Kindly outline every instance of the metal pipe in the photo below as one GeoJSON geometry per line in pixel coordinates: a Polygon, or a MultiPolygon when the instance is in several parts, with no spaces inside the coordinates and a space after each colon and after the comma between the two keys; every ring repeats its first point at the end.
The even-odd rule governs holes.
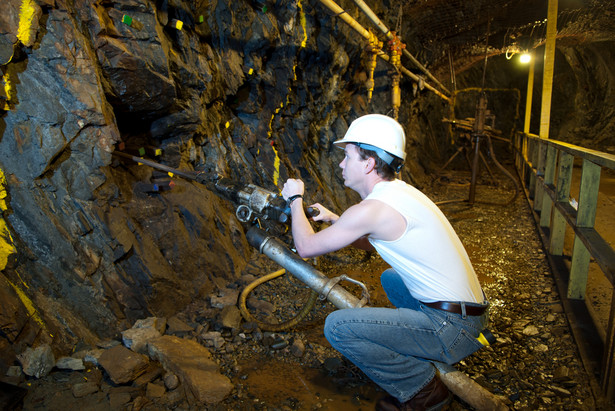
{"type": "MultiPolygon", "coordinates": [[[[342,19],[363,37],[368,40],[370,39],[370,32],[354,19],[343,9],[336,3],[331,0],[318,0],[324,5],[335,14],[334,15],[342,19]]],[[[444,94],[429,84],[425,82],[425,87],[446,101],[450,101],[449,97],[444,94]]],[[[421,78],[402,66],[400,68],[402,73],[417,82],[421,81],[421,78]]],[[[379,57],[388,62],[389,62],[389,56],[381,50],[378,54],[379,57]]]]}
{"type": "MultiPolygon", "coordinates": [[[[327,292],[327,299],[338,309],[361,307],[362,301],[338,285],[331,286],[330,279],[307,263],[278,239],[268,236],[266,232],[255,226],[248,230],[246,237],[250,245],[254,247],[287,270],[291,274],[315,291],[321,294],[330,288],[327,292]]],[[[439,371],[441,380],[452,392],[479,411],[508,410],[507,406],[496,396],[481,386],[465,374],[448,364],[432,361],[439,371]]]]}
{"type": "Polygon", "coordinates": [[[168,173],[172,173],[191,180],[197,180],[197,173],[193,172],[187,172],[175,169],[159,163],[146,159],[128,154],[118,151],[114,151],[112,154],[116,156],[131,160],[137,163],[147,165],[151,167],[168,173]]]}
{"type": "Polygon", "coordinates": [[[255,226],[248,230],[246,237],[250,245],[251,245],[284,268],[290,273],[309,287],[320,294],[331,288],[326,297],[337,309],[354,308],[362,306],[362,302],[356,297],[339,285],[330,286],[331,279],[304,261],[303,259],[286,247],[286,245],[276,238],[268,236],[266,232],[255,226]]]}
{"type": "MultiPolygon", "coordinates": [[[[389,40],[394,37],[390,30],[387,27],[376,15],[366,3],[362,0],[353,0],[354,2],[367,16],[381,31],[389,40]]],[[[415,58],[408,50],[404,48],[403,51],[404,55],[410,59],[414,65],[420,69],[423,72],[435,83],[443,90],[450,95],[450,91],[443,85],[415,58]]]]}

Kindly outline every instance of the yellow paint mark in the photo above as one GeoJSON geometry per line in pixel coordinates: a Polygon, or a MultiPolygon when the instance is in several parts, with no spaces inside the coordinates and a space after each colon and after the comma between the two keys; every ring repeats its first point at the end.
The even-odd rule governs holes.
{"type": "Polygon", "coordinates": [[[45,328],[45,325],[34,306],[33,302],[29,298],[21,289],[9,281],[7,280],[13,288],[17,294],[28,313],[38,324],[45,328]]]}
{"type": "Polygon", "coordinates": [[[305,48],[306,46],[307,41],[307,37],[306,20],[302,5],[300,0],[298,2],[298,8],[300,12],[299,17],[300,23],[303,30],[304,35],[301,44],[301,48],[305,48]]]}
{"type": "Polygon", "coordinates": [[[26,288],[29,288],[29,286],[25,283],[21,277],[22,276],[18,273],[20,272],[16,272],[22,285],[26,288]]]}
{"type": "Polygon", "coordinates": [[[250,68],[248,72],[249,75],[252,75],[254,71],[253,68],[250,68]]]}
{"type": "Polygon", "coordinates": [[[5,211],[7,208],[5,199],[7,195],[7,192],[5,187],[6,185],[6,178],[2,170],[0,168],[0,211],[5,211]]]}
{"type": "Polygon", "coordinates": [[[4,95],[6,99],[2,108],[7,111],[10,110],[10,102],[14,96],[14,91],[8,74],[6,74],[2,77],[2,81],[4,90],[4,95]]]}
{"type": "MultiPolygon", "coordinates": [[[[271,145],[274,152],[275,153],[274,166],[273,183],[277,186],[279,178],[279,174],[280,160],[278,153],[273,143],[273,141],[271,141],[271,145]]],[[[272,125],[275,115],[274,113],[271,118],[269,124],[268,131],[267,135],[269,139],[272,139],[272,125]]],[[[276,113],[280,110],[278,109],[277,108],[276,113]]]]}
{"type": "Polygon", "coordinates": [[[274,145],[272,145],[272,148],[275,154],[274,167],[273,182],[275,186],[277,186],[279,178],[280,159],[277,151],[274,145]]]}
{"type": "Polygon", "coordinates": [[[34,34],[31,29],[33,20],[36,13],[36,4],[34,0],[22,0],[19,15],[19,25],[17,34],[17,38],[21,41],[21,43],[29,47],[33,42],[32,35],[34,34]]]}
{"type": "Polygon", "coordinates": [[[230,127],[230,123],[228,120],[225,124],[225,128],[229,128],[230,127]]]}
{"type": "MultiPolygon", "coordinates": [[[[9,257],[17,251],[14,245],[12,237],[7,225],[3,217],[0,217],[0,270],[5,268],[9,257]]],[[[6,179],[1,169],[0,170],[0,211],[4,212],[7,208],[6,201],[7,194],[6,185],[6,179]]]]}
{"type": "Polygon", "coordinates": [[[273,114],[269,122],[268,131],[268,135],[267,133],[268,138],[272,138],[272,124],[275,116],[273,114]]]}

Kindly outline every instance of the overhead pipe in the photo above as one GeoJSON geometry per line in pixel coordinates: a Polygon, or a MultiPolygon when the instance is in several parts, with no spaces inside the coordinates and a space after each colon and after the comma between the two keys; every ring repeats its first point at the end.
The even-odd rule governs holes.
{"type": "MultiPolygon", "coordinates": [[[[366,298],[359,299],[336,283],[335,279],[330,279],[325,275],[306,262],[279,240],[273,237],[268,236],[266,232],[255,226],[248,230],[246,237],[249,244],[277,263],[313,290],[326,298],[338,309],[356,308],[366,306],[366,298]]],[[[440,373],[440,379],[454,394],[479,411],[500,411],[508,410],[507,406],[496,396],[481,386],[468,376],[454,367],[444,363],[432,361],[440,373]]],[[[356,283],[355,280],[346,279],[356,283]]]]}
{"type": "MultiPolygon", "coordinates": [[[[371,33],[355,20],[343,9],[336,3],[332,0],[318,0],[333,12],[335,16],[339,17],[362,36],[369,41],[371,33]]],[[[449,97],[444,94],[440,91],[429,84],[424,82],[425,87],[446,101],[450,101],[449,97]]],[[[400,71],[405,75],[417,82],[424,81],[421,78],[402,66],[401,65],[400,71]]],[[[389,62],[389,56],[381,50],[378,54],[379,57],[388,62],[389,62]]]]}
{"type": "MultiPolygon", "coordinates": [[[[362,0],[353,0],[354,2],[367,16],[382,32],[388,40],[392,40],[395,37],[391,31],[387,27],[375,14],[367,4],[362,0]]],[[[423,72],[435,83],[443,90],[450,95],[450,91],[433,76],[411,53],[405,48],[403,50],[403,54],[411,60],[413,64],[417,67],[423,72]]]]}

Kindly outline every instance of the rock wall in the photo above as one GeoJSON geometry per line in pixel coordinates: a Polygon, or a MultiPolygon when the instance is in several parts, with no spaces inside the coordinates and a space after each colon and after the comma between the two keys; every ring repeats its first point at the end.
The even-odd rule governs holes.
{"type": "MultiPolygon", "coordinates": [[[[391,114],[389,67],[380,60],[376,68],[374,98],[367,101],[365,40],[316,1],[294,0],[247,1],[207,0],[5,0],[0,7],[0,65],[3,80],[0,89],[0,263],[0,373],[27,346],[47,342],[59,351],[69,351],[77,344],[112,337],[141,317],[171,315],[196,298],[204,297],[238,277],[252,254],[232,205],[202,185],[119,159],[111,153],[117,150],[161,150],[154,160],[173,168],[218,173],[242,183],[252,183],[277,192],[288,176],[305,179],[309,199],[341,210],[359,197],[344,188],[338,166],[343,154],[330,143],[344,134],[350,120],[369,112],[391,114]],[[159,181],[171,190],[152,192],[148,187],[159,181]]],[[[451,115],[444,101],[403,77],[399,119],[408,133],[408,160],[402,176],[420,187],[431,163],[445,160],[454,149],[442,118],[451,115]]],[[[570,90],[577,106],[592,107],[592,117],[569,118],[562,127],[566,135],[579,130],[606,136],[612,127],[610,107],[599,108],[598,102],[613,100],[607,43],[582,52],[573,47],[563,51],[579,86],[570,90]],[[586,79],[598,70],[609,85],[607,93],[586,79]],[[593,88],[599,97],[583,97],[583,88],[593,88]]],[[[398,9],[387,3],[375,12],[394,23],[398,9]]],[[[350,14],[370,28],[351,1],[340,1],[350,14]]],[[[508,84],[497,87],[526,89],[524,81],[520,86],[508,84]]],[[[479,86],[468,73],[467,86],[479,86]]]]}
{"type": "MultiPolygon", "coordinates": [[[[0,122],[0,165],[4,178],[4,229],[1,324],[4,368],[25,346],[49,341],[58,350],[69,350],[80,341],[88,343],[113,336],[140,317],[171,315],[194,298],[203,297],[239,276],[253,250],[248,246],[232,205],[196,182],[163,176],[148,167],[124,162],[111,154],[121,145],[129,150],[142,147],[162,149],[157,161],[173,168],[219,173],[235,180],[277,190],[290,175],[305,179],[312,200],[342,208],[358,198],[344,189],[338,167],[343,154],[331,144],[360,113],[389,111],[388,69],[380,61],[376,74],[377,89],[370,104],[365,98],[362,39],[315,2],[295,1],[260,2],[123,0],[119,1],[8,0],[0,23],[3,88],[0,122]],[[143,188],[160,178],[174,182],[173,190],[153,193],[143,188]]],[[[403,122],[410,118],[411,101],[406,99],[399,118],[403,122]]],[[[421,165],[412,163],[408,169],[420,175],[421,165]]]]}

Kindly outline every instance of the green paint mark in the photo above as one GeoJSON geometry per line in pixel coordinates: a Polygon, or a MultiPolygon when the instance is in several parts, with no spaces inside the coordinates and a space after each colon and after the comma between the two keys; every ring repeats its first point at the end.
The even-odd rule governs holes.
{"type": "Polygon", "coordinates": [[[127,15],[123,15],[122,20],[123,23],[129,26],[131,26],[133,21],[132,17],[131,17],[127,15]]]}

